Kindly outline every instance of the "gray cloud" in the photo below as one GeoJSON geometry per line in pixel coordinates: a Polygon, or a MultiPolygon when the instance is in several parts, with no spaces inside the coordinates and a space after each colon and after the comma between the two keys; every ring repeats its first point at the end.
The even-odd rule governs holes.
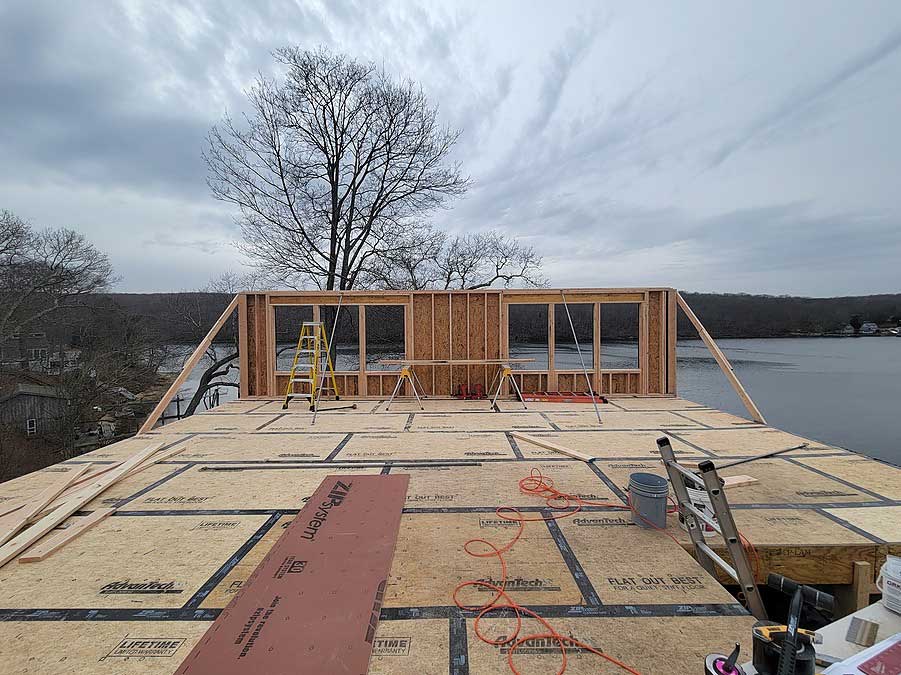
{"type": "Polygon", "coordinates": [[[543,69],[542,79],[537,91],[535,110],[524,126],[523,138],[527,139],[542,133],[545,129],[559,105],[562,95],[573,70],[583,59],[591,48],[597,33],[597,19],[584,24],[571,27],[567,30],[564,40],[553,50],[543,69]]]}
{"type": "Polygon", "coordinates": [[[809,119],[802,116],[812,107],[854,77],[896,53],[901,46],[901,28],[897,28],[877,43],[848,59],[823,77],[798,88],[763,115],[737,136],[724,142],[711,159],[710,168],[717,167],[746,145],[762,135],[778,130],[780,126],[793,123],[796,127],[811,123],[809,119]]]}
{"type": "Polygon", "coordinates": [[[901,256],[901,204],[896,185],[901,169],[901,90],[901,5],[889,1],[854,7],[756,2],[752,13],[732,17],[693,6],[617,7],[614,21],[589,0],[575,0],[563,7],[471,2],[459,5],[363,0],[232,2],[59,2],[19,0],[0,5],[0,177],[0,204],[40,224],[74,226],[111,254],[126,291],[200,287],[215,273],[240,265],[233,211],[209,197],[200,153],[206,133],[225,111],[242,112],[245,89],[257,73],[275,74],[271,50],[287,44],[326,45],[420,82],[447,124],[464,132],[455,154],[475,181],[468,197],[435,216],[438,225],[457,232],[499,227],[544,251],[550,281],[568,285],[674,284],[694,289],[822,294],[898,291],[897,261],[901,256]]]}

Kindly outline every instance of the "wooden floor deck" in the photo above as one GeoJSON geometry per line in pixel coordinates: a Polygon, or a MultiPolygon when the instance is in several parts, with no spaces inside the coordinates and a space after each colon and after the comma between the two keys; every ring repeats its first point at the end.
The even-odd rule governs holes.
{"type": "MultiPolygon", "coordinates": [[[[120,502],[120,511],[44,561],[30,564],[10,563],[0,569],[0,659],[4,673],[172,673],[325,476],[337,473],[410,473],[411,480],[370,673],[507,673],[506,648],[484,644],[474,635],[472,616],[457,611],[450,598],[455,585],[466,579],[498,579],[497,561],[466,556],[461,544],[475,536],[504,543],[515,529],[494,514],[502,504],[538,513],[545,503],[518,491],[517,482],[535,466],[561,489],[590,500],[620,502],[630,472],[663,472],[654,440],[665,432],[684,463],[755,456],[803,442],[796,436],[678,398],[620,397],[602,406],[603,426],[598,426],[591,404],[532,403],[527,411],[508,401],[494,414],[483,401],[426,400],[424,413],[411,402],[358,401],[358,409],[320,413],[314,427],[300,405],[284,414],[280,401],[242,400],[0,485],[0,502],[28,497],[84,462],[113,462],[146,447],[152,437],[184,452],[112,487],[83,512],[120,502]],[[528,433],[598,457],[590,465],[512,438],[511,431],[528,433]]],[[[508,555],[510,596],[523,606],[536,607],[562,633],[598,647],[644,673],[699,673],[706,653],[729,650],[737,640],[749,647],[752,619],[721,584],[706,574],[685,549],[659,532],[639,529],[622,510],[591,506],[574,518],[527,524],[523,538],[508,555]]],[[[810,440],[808,448],[724,470],[723,475],[750,474],[760,482],[728,490],[737,523],[761,555],[761,577],[772,571],[809,583],[850,584],[854,560],[879,565],[888,552],[901,552],[901,469],[810,440]]],[[[559,652],[553,644],[529,644],[516,653],[522,672],[553,673],[559,666],[559,652]]],[[[571,652],[567,673],[622,672],[593,655],[571,652]]],[[[484,621],[483,632],[492,637],[506,636],[514,624],[509,618],[484,621]]],[[[687,539],[672,519],[669,528],[687,546],[687,539]]],[[[475,605],[486,600],[473,591],[466,599],[475,605]]]]}

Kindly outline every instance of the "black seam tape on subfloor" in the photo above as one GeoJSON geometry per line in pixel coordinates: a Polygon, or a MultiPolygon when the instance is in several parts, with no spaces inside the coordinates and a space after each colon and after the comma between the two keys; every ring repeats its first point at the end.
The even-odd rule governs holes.
{"type": "Polygon", "coordinates": [[[462,615],[452,616],[449,620],[449,669],[450,675],[469,675],[469,667],[468,644],[466,621],[462,615]]]}
{"type": "Polygon", "coordinates": [[[335,458],[353,437],[353,432],[348,432],[345,436],[338,444],[334,450],[326,457],[325,462],[332,462],[335,458]]]}
{"type": "Polygon", "coordinates": [[[224,578],[250,551],[277,522],[282,516],[282,512],[274,512],[266,521],[200,588],[183,606],[184,609],[190,609],[197,608],[224,578]]]}
{"type": "Polygon", "coordinates": [[[186,464],[160,479],[146,486],[130,496],[122,499],[117,502],[117,507],[124,506],[129,503],[167,482],[173,478],[185,472],[193,467],[193,464],[186,464]]]}
{"type": "Polygon", "coordinates": [[[623,503],[624,505],[628,503],[628,498],[619,486],[616,485],[596,464],[594,459],[587,462],[588,466],[623,503]]]}
{"type": "Polygon", "coordinates": [[[889,498],[876,492],[863,487],[859,485],[833,475],[824,470],[810,466],[799,461],[798,458],[790,457],[784,457],[785,460],[795,465],[837,482],[841,484],[865,494],[883,501],[889,501],[889,498]]]}
{"type": "Polygon", "coordinates": [[[865,530],[845,520],[840,517],[821,509],[817,509],[817,512],[849,530],[877,544],[883,544],[887,543],[886,541],[877,536],[872,534],[865,530]]]}
{"type": "Polygon", "coordinates": [[[525,459],[520,449],[516,440],[512,435],[512,433],[508,431],[509,432],[505,432],[505,436],[517,460],[523,460],[525,459]]]}
{"type": "MultiPolygon", "coordinates": [[[[271,508],[273,509],[174,509],[118,511],[112,514],[113,517],[154,516],[196,516],[239,515],[270,515],[276,512],[287,514],[296,514],[300,509],[271,508]]],[[[856,508],[874,508],[890,506],[901,506],[901,499],[887,502],[805,503],[730,504],[731,510],[810,510],[856,508]]],[[[475,507],[405,507],[402,513],[409,514],[495,513],[497,506],[477,506],[475,507]]],[[[613,511],[622,512],[622,507],[582,506],[581,512],[608,512],[613,511]]],[[[525,512],[539,512],[547,507],[535,506],[518,506],[519,510],[525,512]]],[[[92,511],[78,511],[75,515],[88,515],[92,511]]]]}
{"type": "MultiPolygon", "coordinates": [[[[103,609],[77,608],[52,609],[38,608],[1,608],[0,613],[0,622],[39,621],[214,621],[223,609],[202,609],[170,608],[148,609],[125,608],[103,609]]],[[[546,618],[636,618],[683,617],[748,616],[747,610],[738,603],[733,604],[609,605],[589,607],[579,605],[543,606],[523,606],[546,618]]],[[[474,618],[479,613],[463,611],[455,606],[433,606],[429,607],[413,607],[381,608],[380,621],[422,619],[474,618]]],[[[512,616],[511,612],[499,610],[491,615],[500,618],[512,616]]]]}
{"type": "MultiPolygon", "coordinates": [[[[544,521],[554,541],[585,601],[590,606],[598,606],[602,603],[591,582],[565,537],[557,522],[551,518],[544,521]]],[[[552,515],[550,511],[545,510],[543,514],[546,519],[552,515]]]]}

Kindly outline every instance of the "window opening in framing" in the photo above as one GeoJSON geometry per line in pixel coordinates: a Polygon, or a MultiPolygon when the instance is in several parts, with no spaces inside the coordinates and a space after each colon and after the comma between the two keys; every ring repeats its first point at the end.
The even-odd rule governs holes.
{"type": "MultiPolygon", "coordinates": [[[[582,365],[567,315],[565,306],[561,303],[556,303],[555,308],[554,332],[555,336],[554,365],[556,371],[581,371],[582,365]]],[[[593,339],[594,305],[590,303],[586,304],[578,304],[568,303],[569,311],[586,368],[590,369],[594,368],[593,357],[593,339]]]]}
{"type": "Polygon", "coordinates": [[[295,353],[297,342],[301,328],[303,322],[313,321],[313,307],[309,305],[274,305],[275,323],[275,336],[276,370],[281,371],[290,371],[295,353]]]}
{"type": "Polygon", "coordinates": [[[509,355],[511,359],[522,358],[534,358],[535,362],[516,364],[511,364],[512,368],[524,370],[548,370],[548,304],[509,304],[508,309],[508,335],[509,355]]]}
{"type": "Polygon", "coordinates": [[[359,312],[359,306],[342,304],[335,324],[337,305],[320,305],[320,319],[323,323],[330,343],[333,366],[336,371],[351,372],[360,370],[359,312]]]}
{"type": "Polygon", "coordinates": [[[405,355],[405,308],[401,305],[371,305],[365,307],[366,326],[365,330],[366,352],[366,371],[399,370],[399,366],[388,365],[377,363],[381,359],[403,359],[405,355]]]}
{"type": "Polygon", "coordinates": [[[639,303],[605,303],[600,306],[601,320],[601,365],[604,370],[639,369],[639,303]]]}

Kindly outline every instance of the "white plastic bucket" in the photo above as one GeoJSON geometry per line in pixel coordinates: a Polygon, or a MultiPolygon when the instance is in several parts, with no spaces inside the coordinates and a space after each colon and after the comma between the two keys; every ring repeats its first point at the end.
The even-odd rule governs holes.
{"type": "Polygon", "coordinates": [[[877,588],[883,595],[882,601],[886,608],[896,613],[901,614],[901,557],[888,555],[886,561],[880,570],[876,583],[877,588]]]}

